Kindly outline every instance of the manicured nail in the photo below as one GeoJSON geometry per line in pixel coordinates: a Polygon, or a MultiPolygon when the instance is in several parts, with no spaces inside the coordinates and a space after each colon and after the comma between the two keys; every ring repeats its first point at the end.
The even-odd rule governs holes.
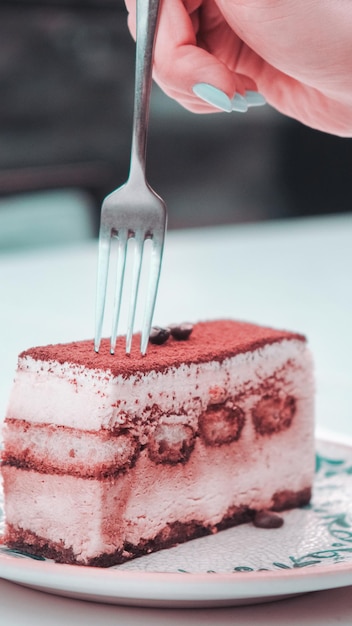
{"type": "Polygon", "coordinates": [[[224,111],[228,112],[232,112],[232,104],[230,99],[224,92],[213,86],[209,84],[205,83],[199,83],[193,86],[193,92],[200,98],[206,102],[224,111]]]}
{"type": "Polygon", "coordinates": [[[255,91],[246,91],[245,94],[245,98],[249,107],[253,107],[265,105],[266,101],[264,97],[259,93],[255,91]]]}
{"type": "Polygon", "coordinates": [[[240,94],[236,93],[234,97],[233,97],[231,101],[232,109],[234,111],[241,112],[245,113],[248,109],[248,105],[246,99],[242,96],[240,94]]]}

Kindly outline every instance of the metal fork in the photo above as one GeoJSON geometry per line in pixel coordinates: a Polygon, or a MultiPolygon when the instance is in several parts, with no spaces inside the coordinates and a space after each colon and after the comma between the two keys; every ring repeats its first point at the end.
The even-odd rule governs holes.
{"type": "Polygon", "coordinates": [[[147,132],[149,116],[149,107],[152,78],[152,66],[155,35],[160,0],[137,0],[136,62],[135,67],[135,93],[131,153],[130,170],[127,182],[107,196],[104,201],[102,207],[99,239],[96,308],[95,351],[99,351],[101,340],[107,290],[112,238],[117,238],[118,242],[115,302],[114,306],[110,350],[113,355],[115,350],[125,273],[128,240],[133,238],[135,242],[126,338],[126,353],[130,353],[132,342],[145,241],[150,238],[152,242],[151,258],[149,269],[149,284],[146,298],[142,328],[140,350],[142,354],[146,354],[158,287],[160,274],[167,219],[165,202],[150,188],[145,175],[147,132]]]}

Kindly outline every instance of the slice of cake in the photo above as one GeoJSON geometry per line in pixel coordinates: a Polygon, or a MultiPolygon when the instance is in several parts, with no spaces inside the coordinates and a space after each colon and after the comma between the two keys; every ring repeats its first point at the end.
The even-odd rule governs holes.
{"type": "Polygon", "coordinates": [[[160,346],[155,335],[146,356],[139,355],[137,343],[130,356],[125,356],[122,338],[114,356],[110,355],[108,340],[103,341],[99,354],[94,352],[92,340],[30,349],[21,354],[4,427],[4,448],[2,466],[4,484],[7,545],[33,554],[46,556],[60,562],[104,566],[121,563],[134,557],[254,519],[257,511],[278,511],[306,504],[310,499],[314,468],[313,380],[311,357],[304,337],[297,334],[235,321],[209,321],[195,324],[192,332],[173,328],[173,334],[160,346]]]}

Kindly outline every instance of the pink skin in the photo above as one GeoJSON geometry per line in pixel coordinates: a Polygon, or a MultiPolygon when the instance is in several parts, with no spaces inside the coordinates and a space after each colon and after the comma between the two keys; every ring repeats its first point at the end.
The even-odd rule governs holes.
{"type": "MultiPolygon", "coordinates": [[[[193,93],[192,88],[196,83],[206,82],[221,90],[232,98],[236,92],[243,95],[246,90],[258,90],[266,98],[267,102],[281,112],[311,127],[336,135],[352,137],[352,0],[161,0],[161,9],[155,53],[154,78],[162,89],[186,108],[195,113],[211,113],[219,110],[204,102],[193,93]]],[[[131,33],[135,34],[135,0],[125,0],[129,13],[128,22],[131,33]]]]}

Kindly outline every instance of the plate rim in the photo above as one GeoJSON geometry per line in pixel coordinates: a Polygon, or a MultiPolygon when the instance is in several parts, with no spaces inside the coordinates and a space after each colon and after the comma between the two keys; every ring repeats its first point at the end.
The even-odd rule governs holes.
{"type": "MultiPolygon", "coordinates": [[[[285,596],[336,588],[352,585],[352,561],[286,570],[215,572],[155,572],[147,570],[130,570],[61,564],[50,561],[42,561],[15,557],[0,551],[0,578],[35,589],[67,597],[74,597],[118,604],[160,606],[166,603],[170,606],[194,605],[201,606],[215,605],[216,601],[233,605],[237,600],[252,600],[279,599],[285,596]],[[95,585],[103,576],[104,582],[103,589],[95,585]]],[[[352,452],[352,441],[333,434],[316,437],[315,443],[331,444],[352,452]]]]}

